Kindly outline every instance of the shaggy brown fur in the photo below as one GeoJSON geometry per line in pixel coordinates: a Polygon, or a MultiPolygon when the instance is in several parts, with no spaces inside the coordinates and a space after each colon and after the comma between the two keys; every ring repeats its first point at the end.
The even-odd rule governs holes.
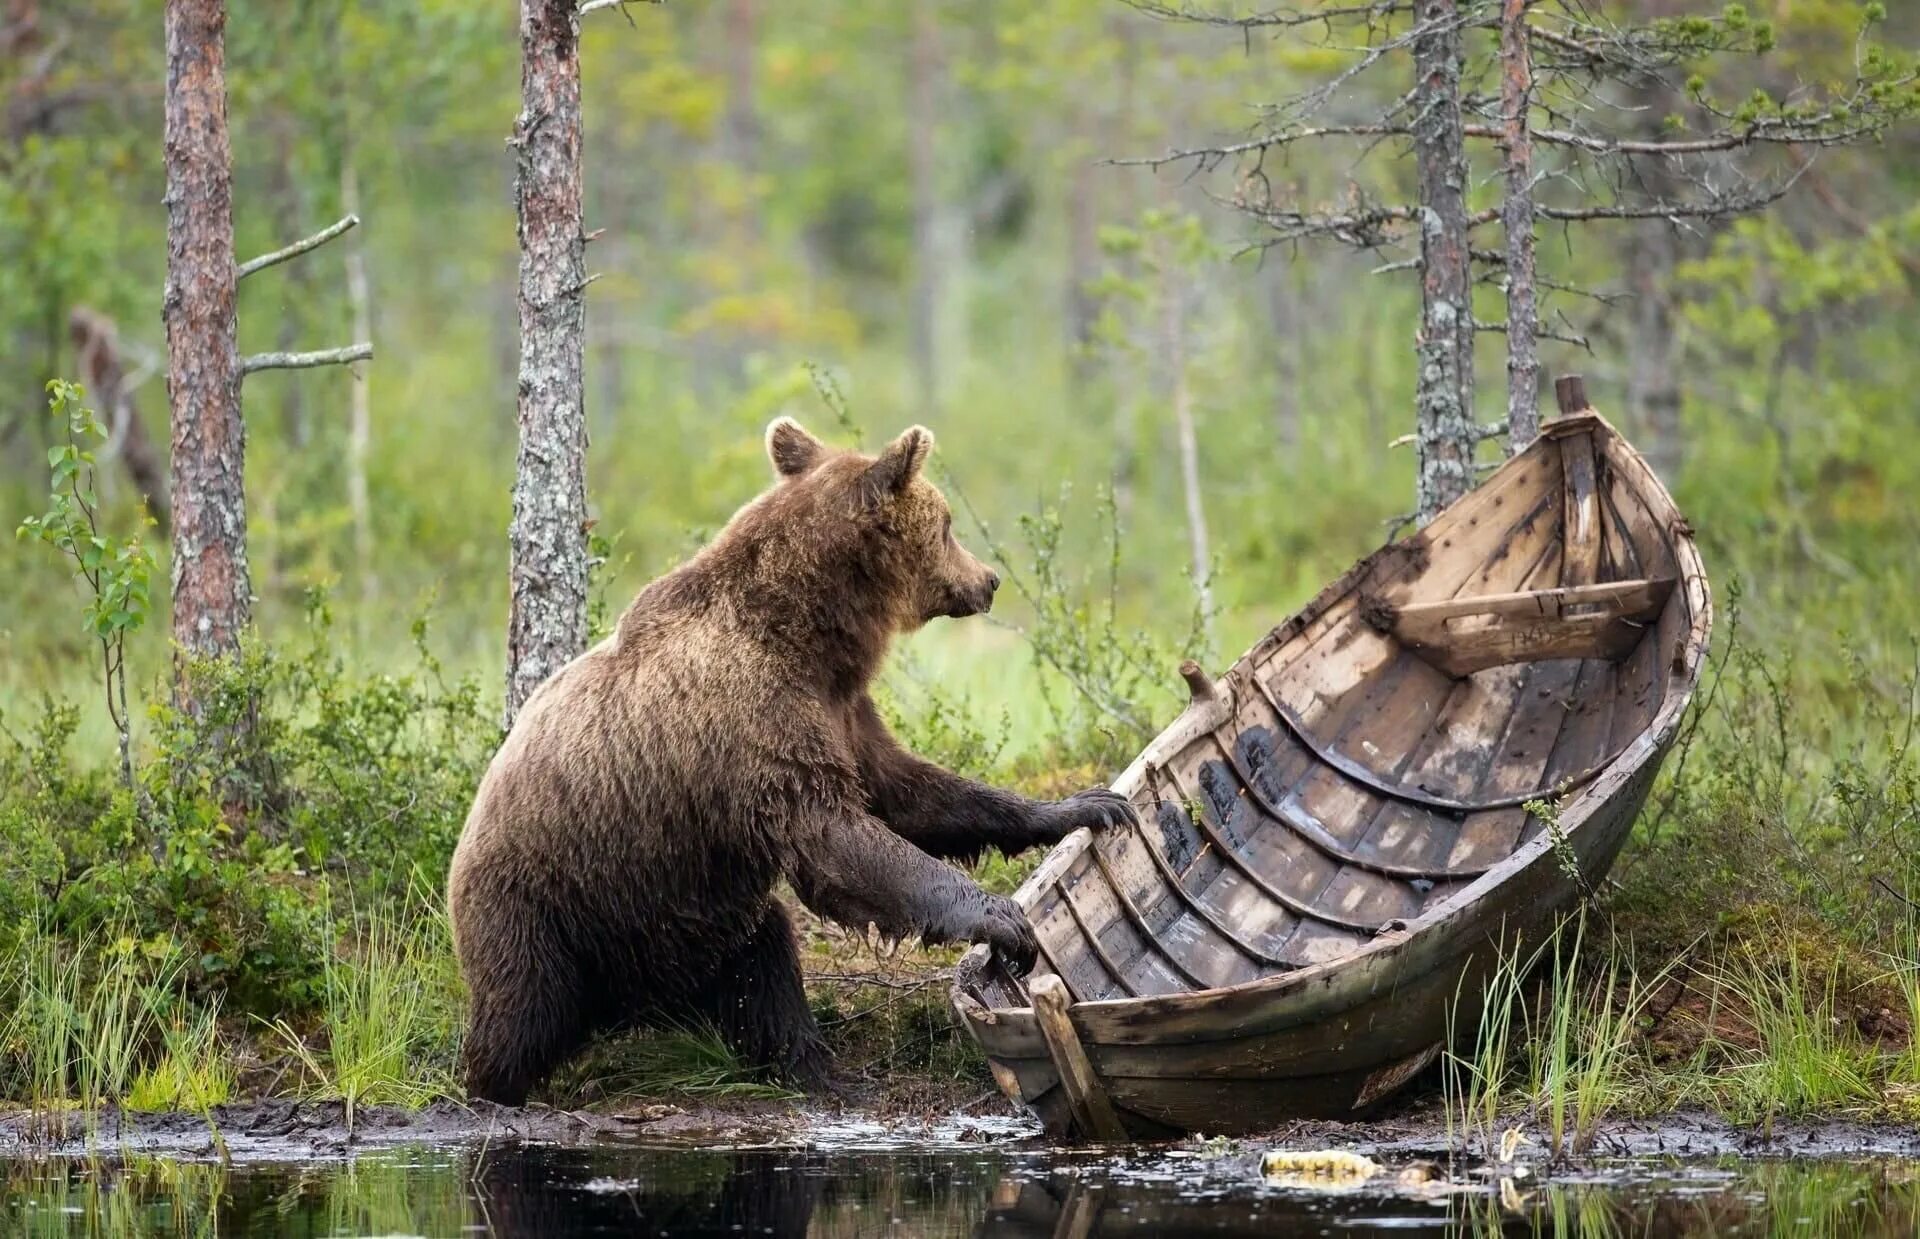
{"type": "Polygon", "coordinates": [[[464,1062],[469,1094],[513,1105],[598,1029],[705,1019],[743,1056],[807,1086],[823,1083],[830,1065],[804,994],[790,924],[772,889],[784,876],[807,907],[837,922],[901,937],[987,942],[1027,967],[1036,950],[1031,930],[1012,901],[987,893],[941,860],[1054,842],[1079,827],[1125,820],[1126,802],[1103,790],[1044,804],[968,781],[904,751],[887,732],[866,691],[892,636],[937,616],[968,616],[988,609],[998,578],[953,540],[947,502],[920,474],[933,438],[916,426],[875,458],[831,451],[784,418],[767,432],[778,484],[742,509],[708,548],[638,594],[612,637],[560,670],[529,699],[483,780],[453,860],[449,883],[456,948],[473,999],[464,1062]]]}

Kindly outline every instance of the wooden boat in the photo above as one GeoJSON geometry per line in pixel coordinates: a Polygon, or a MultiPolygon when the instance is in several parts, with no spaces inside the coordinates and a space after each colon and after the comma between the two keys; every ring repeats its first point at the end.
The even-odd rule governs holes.
{"type": "Polygon", "coordinates": [[[1466,1019],[1505,942],[1552,928],[1609,869],[1673,740],[1709,642],[1711,592],[1689,527],[1648,465],[1586,402],[1577,378],[1560,382],[1564,417],[1423,530],[1362,560],[1213,681],[1189,663],[1190,704],[1114,783],[1139,810],[1139,824],[1065,839],[1016,894],[1042,944],[1035,972],[1023,980],[977,946],[958,969],[952,1000],[1007,1094],[1030,1107],[1056,1137],[1110,1140],[1258,1130],[1294,1116],[1351,1116],[1394,1092],[1439,1056],[1456,1002],[1466,1019]]]}

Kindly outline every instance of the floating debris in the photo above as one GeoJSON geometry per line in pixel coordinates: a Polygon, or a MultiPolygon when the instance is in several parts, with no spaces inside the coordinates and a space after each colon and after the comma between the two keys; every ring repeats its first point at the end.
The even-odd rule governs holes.
{"type": "Polygon", "coordinates": [[[1383,1172],[1380,1164],[1365,1156],[1341,1150],[1301,1151],[1275,1150],[1267,1153],[1262,1160],[1262,1174],[1269,1182],[1282,1185],[1324,1189],[1346,1188],[1363,1184],[1383,1172]]]}

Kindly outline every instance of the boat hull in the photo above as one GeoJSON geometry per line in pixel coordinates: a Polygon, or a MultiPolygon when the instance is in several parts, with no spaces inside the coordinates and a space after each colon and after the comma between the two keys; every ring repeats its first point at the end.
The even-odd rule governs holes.
{"type": "MultiPolygon", "coordinates": [[[[978,947],[963,960],[952,995],[957,1013],[989,1058],[1001,1086],[1063,1139],[1159,1138],[1186,1132],[1242,1134],[1297,1117],[1355,1117],[1394,1094],[1473,1027],[1483,986],[1513,945],[1549,933],[1599,884],[1623,846],[1675,736],[1710,634],[1710,595],[1690,532],[1645,463],[1596,415],[1563,421],[1423,533],[1363,561],[1255,647],[1216,684],[1200,683],[1193,702],[1114,784],[1159,826],[1073,836],[1053,851],[1017,896],[1041,935],[1044,983],[1016,978],[978,947]],[[1430,613],[1526,586],[1551,621],[1492,632],[1506,618],[1468,625],[1456,648],[1434,651],[1388,635],[1397,616],[1430,613]],[[1676,589],[1619,588],[1655,610],[1613,624],[1594,580],[1637,574],[1676,589]],[[1533,645],[1541,656],[1513,665],[1485,664],[1484,649],[1533,645]],[[1445,565],[1448,552],[1475,556],[1463,571],[1445,565]],[[1556,646],[1574,624],[1589,634],[1556,646]]],[[[1422,641],[1457,639],[1440,619],[1419,629],[1422,641]]]]}

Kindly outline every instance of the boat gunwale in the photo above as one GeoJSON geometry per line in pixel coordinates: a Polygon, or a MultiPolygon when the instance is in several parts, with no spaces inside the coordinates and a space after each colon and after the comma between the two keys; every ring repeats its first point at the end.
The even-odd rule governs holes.
{"type": "MultiPolygon", "coordinates": [[[[1689,616],[1682,649],[1660,658],[1669,667],[1668,689],[1656,714],[1611,759],[1588,772],[1574,799],[1562,807],[1560,821],[1567,836],[1582,828],[1647,761],[1668,748],[1699,681],[1712,623],[1712,600],[1701,555],[1691,529],[1667,489],[1636,449],[1598,412],[1586,410],[1547,423],[1540,432],[1542,441],[1584,432],[1595,436],[1606,460],[1640,500],[1670,545],[1689,616]],[[1684,671],[1671,665],[1684,658],[1684,671]]],[[[1335,958],[1235,984],[1156,995],[1078,1000],[1071,1008],[1113,1019],[1148,1021],[1158,1017],[1202,1013],[1225,997],[1293,997],[1295,992],[1332,984],[1339,974],[1390,967],[1396,956],[1412,949],[1541,859],[1556,846],[1552,832],[1544,831],[1405,924],[1335,958]]],[[[1378,568],[1383,558],[1402,553],[1415,539],[1386,544],[1360,560],[1247,650],[1214,684],[1214,695],[1194,701],[1154,738],[1113,783],[1115,789],[1138,786],[1145,773],[1228,720],[1236,710],[1236,678],[1303,633],[1378,568]]],[[[970,987],[987,965],[986,947],[975,945],[959,963],[951,990],[951,1002],[971,1027],[1023,1026],[1035,1019],[1032,1006],[989,1007],[970,987]]],[[[1083,828],[1062,841],[1013,895],[1024,911],[1031,911],[1050,884],[1062,879],[1092,843],[1091,832],[1083,828]]],[[[1181,1035],[1167,1040],[1197,1043],[1243,1039],[1287,1026],[1264,1021],[1259,1029],[1235,1029],[1216,1036],[1181,1035]]]]}

